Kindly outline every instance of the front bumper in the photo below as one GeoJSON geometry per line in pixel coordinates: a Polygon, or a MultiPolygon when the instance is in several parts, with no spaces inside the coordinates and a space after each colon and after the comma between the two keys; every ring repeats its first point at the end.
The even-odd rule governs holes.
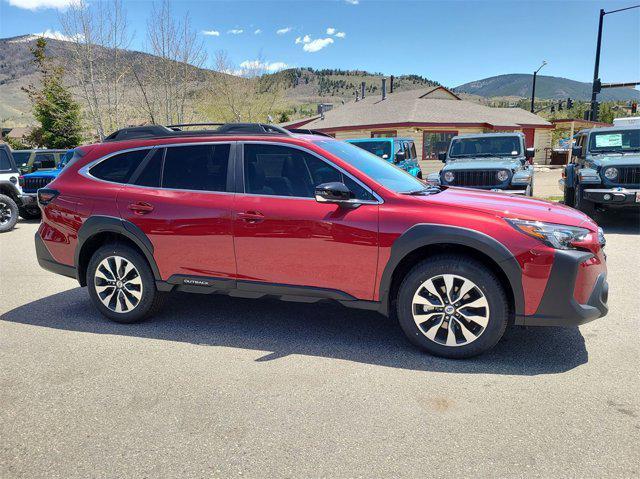
{"type": "Polygon", "coordinates": [[[531,326],[578,326],[602,317],[608,313],[608,287],[605,268],[598,274],[586,304],[579,304],[574,297],[574,293],[580,265],[594,257],[593,253],[571,250],[556,250],[554,261],[544,294],[535,314],[527,316],[521,315],[516,316],[515,323],[520,325],[531,326]]]}
{"type": "Polygon", "coordinates": [[[628,189],[620,187],[616,187],[612,188],[584,189],[584,199],[601,205],[624,206],[633,206],[640,207],[640,189],[628,189]]]}
{"type": "Polygon", "coordinates": [[[24,193],[18,196],[22,202],[23,207],[38,207],[37,198],[37,194],[35,193],[24,193]]]}

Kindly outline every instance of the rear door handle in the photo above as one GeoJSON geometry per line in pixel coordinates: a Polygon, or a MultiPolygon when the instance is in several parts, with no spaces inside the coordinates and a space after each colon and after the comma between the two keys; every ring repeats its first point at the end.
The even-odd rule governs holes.
{"type": "Polygon", "coordinates": [[[132,211],[137,214],[143,215],[153,211],[154,209],[153,205],[150,204],[145,202],[136,202],[138,203],[133,203],[128,205],[128,209],[132,211]]]}
{"type": "Polygon", "coordinates": [[[237,213],[237,218],[244,221],[248,223],[258,223],[264,221],[264,216],[262,213],[255,211],[247,211],[245,212],[237,213]]]}

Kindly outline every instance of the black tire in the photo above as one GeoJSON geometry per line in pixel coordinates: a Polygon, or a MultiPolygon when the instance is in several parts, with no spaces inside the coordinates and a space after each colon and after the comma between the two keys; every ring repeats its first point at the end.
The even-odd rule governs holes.
{"type": "Polygon", "coordinates": [[[580,211],[593,218],[596,213],[596,208],[594,203],[590,201],[584,199],[584,189],[581,185],[576,188],[574,207],[580,211]]]}
{"type": "MultiPolygon", "coordinates": [[[[443,357],[456,359],[467,358],[481,354],[491,349],[499,342],[507,327],[509,315],[509,304],[503,287],[494,273],[484,265],[468,257],[447,255],[430,258],[416,265],[405,277],[399,289],[397,300],[397,310],[398,320],[402,329],[412,343],[430,354],[443,357]],[[421,288],[424,282],[444,274],[457,276],[471,281],[480,291],[488,303],[488,311],[484,310],[487,317],[486,327],[481,328],[475,339],[465,344],[450,346],[438,342],[434,339],[429,339],[423,331],[424,323],[419,327],[413,317],[413,297],[421,288]]],[[[454,329],[461,333],[460,324],[455,323],[460,320],[454,318],[451,322],[454,329]]],[[[445,324],[445,317],[436,330],[441,329],[445,324]]],[[[448,335],[450,330],[445,327],[444,330],[448,335]]],[[[471,296],[464,295],[459,301],[471,296]]],[[[440,318],[435,318],[435,324],[440,318]]],[[[477,326],[472,321],[471,326],[477,326]]],[[[470,312],[465,309],[465,314],[470,312]]]]}
{"type": "Polygon", "coordinates": [[[0,233],[12,230],[15,226],[18,220],[19,212],[17,204],[11,197],[1,194],[0,195],[0,233]]]}
{"type": "Polygon", "coordinates": [[[564,189],[564,203],[566,206],[575,207],[575,202],[576,192],[574,187],[570,187],[565,184],[564,189]]]}
{"type": "MultiPolygon", "coordinates": [[[[130,246],[110,243],[99,248],[93,255],[88,264],[86,280],[90,296],[94,304],[101,313],[111,320],[120,323],[134,323],[144,320],[156,313],[160,308],[165,296],[157,291],[153,274],[144,256],[130,246]],[[96,288],[96,272],[103,260],[115,256],[123,258],[137,269],[142,287],[139,300],[129,311],[116,312],[103,303],[96,288]]],[[[125,286],[121,288],[114,288],[112,296],[117,293],[116,289],[124,290],[125,286]]],[[[110,295],[108,290],[106,296],[110,295]]],[[[119,295],[116,302],[120,299],[119,295]]]]}
{"type": "Polygon", "coordinates": [[[534,187],[532,182],[527,188],[525,194],[525,195],[529,197],[533,197],[534,191],[534,187]]]}
{"type": "Polygon", "coordinates": [[[19,207],[19,216],[26,220],[31,220],[40,219],[41,217],[41,212],[39,208],[31,208],[19,207]]]}

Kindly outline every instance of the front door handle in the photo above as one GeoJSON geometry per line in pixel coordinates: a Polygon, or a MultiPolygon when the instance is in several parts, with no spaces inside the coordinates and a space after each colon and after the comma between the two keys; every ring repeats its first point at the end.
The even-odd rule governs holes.
{"type": "Polygon", "coordinates": [[[264,221],[264,216],[262,213],[255,211],[247,211],[245,212],[237,213],[237,218],[246,222],[254,224],[264,221]]]}
{"type": "Polygon", "coordinates": [[[142,215],[153,211],[154,209],[153,205],[150,204],[145,202],[135,202],[137,203],[132,203],[128,205],[128,209],[136,214],[142,215]]]}

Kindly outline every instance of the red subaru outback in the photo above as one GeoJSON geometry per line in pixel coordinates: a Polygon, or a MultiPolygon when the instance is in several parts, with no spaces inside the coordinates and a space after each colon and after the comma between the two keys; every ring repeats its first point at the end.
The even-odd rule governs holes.
{"type": "Polygon", "coordinates": [[[119,130],[101,143],[80,148],[58,178],[37,193],[43,219],[35,238],[38,261],[44,269],[75,278],[85,287],[98,310],[113,321],[128,323],[142,320],[156,311],[166,292],[178,290],[199,293],[225,292],[251,298],[274,296],[296,301],[335,300],[348,307],[367,309],[396,317],[411,342],[433,354],[460,359],[487,351],[499,341],[509,323],[531,326],[576,326],[607,314],[607,288],[603,233],[590,218],[573,209],[543,201],[490,192],[444,186],[432,187],[360,148],[324,136],[295,134],[267,124],[234,124],[207,131],[184,131],[158,126],[119,130]]]}

